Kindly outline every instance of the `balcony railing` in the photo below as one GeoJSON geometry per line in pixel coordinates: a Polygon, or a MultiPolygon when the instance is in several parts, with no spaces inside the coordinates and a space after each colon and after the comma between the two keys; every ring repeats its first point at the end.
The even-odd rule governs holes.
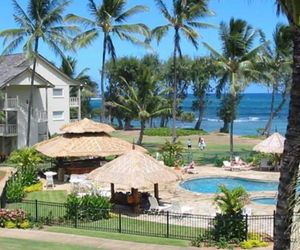
{"type": "Polygon", "coordinates": [[[8,109],[17,109],[19,105],[18,97],[13,97],[15,98],[7,98],[2,100],[0,106],[0,108],[5,110],[8,109]]]}
{"type": "Polygon", "coordinates": [[[77,97],[70,97],[70,107],[79,107],[79,98],[77,97]]]}
{"type": "Polygon", "coordinates": [[[17,135],[17,125],[15,124],[0,124],[0,135],[5,136],[17,135]]]}
{"type": "Polygon", "coordinates": [[[37,120],[39,122],[47,122],[48,120],[48,115],[47,111],[35,110],[34,112],[34,116],[37,120]]]}

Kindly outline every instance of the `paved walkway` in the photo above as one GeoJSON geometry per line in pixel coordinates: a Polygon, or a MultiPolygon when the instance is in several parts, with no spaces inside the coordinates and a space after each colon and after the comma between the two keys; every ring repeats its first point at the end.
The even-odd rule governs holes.
{"type": "Polygon", "coordinates": [[[198,249],[200,248],[188,247],[165,246],[163,245],[149,244],[137,243],[124,241],[112,240],[100,238],[68,234],[49,232],[34,230],[29,230],[7,229],[0,229],[0,238],[7,238],[22,239],[33,240],[43,242],[47,242],[60,243],[74,245],[74,244],[79,245],[83,247],[92,247],[110,250],[159,250],[181,250],[179,249],[194,250],[198,249]]]}

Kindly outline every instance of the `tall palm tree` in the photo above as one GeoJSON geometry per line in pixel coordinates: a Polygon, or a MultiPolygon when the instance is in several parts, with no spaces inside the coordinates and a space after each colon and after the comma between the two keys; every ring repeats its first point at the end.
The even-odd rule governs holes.
{"type": "Polygon", "coordinates": [[[158,26],[152,30],[152,36],[156,38],[158,43],[160,42],[162,38],[166,35],[172,27],[174,34],[173,62],[174,68],[173,93],[172,118],[173,120],[172,127],[172,138],[174,143],[177,137],[176,134],[176,117],[177,95],[178,74],[177,73],[177,55],[182,56],[181,45],[180,47],[181,34],[183,34],[192,44],[197,50],[198,46],[198,41],[199,35],[194,28],[201,28],[214,27],[206,23],[198,22],[199,19],[212,14],[208,8],[208,0],[172,0],[172,10],[170,11],[167,7],[163,0],[155,0],[156,3],[160,11],[168,23],[166,25],[158,26]]]}
{"type": "Polygon", "coordinates": [[[39,48],[40,41],[44,42],[56,54],[62,57],[64,57],[63,49],[69,49],[70,35],[78,30],[72,26],[65,26],[63,23],[63,13],[71,1],[65,0],[29,0],[27,4],[27,12],[22,8],[16,0],[12,0],[14,8],[14,19],[19,27],[5,30],[0,32],[0,37],[4,37],[4,43],[7,44],[2,54],[9,54],[25,41],[23,48],[23,50],[27,58],[33,60],[33,63],[31,79],[31,84],[28,109],[28,120],[26,140],[26,145],[30,146],[30,137],[31,115],[33,103],[33,93],[36,68],[36,64],[39,48]]]}
{"type": "MultiPolygon", "coordinates": [[[[264,135],[269,136],[271,131],[273,119],[278,115],[285,103],[290,89],[291,83],[292,45],[291,34],[289,26],[278,24],[273,35],[273,46],[268,45],[262,54],[261,58],[262,64],[262,69],[264,73],[263,76],[262,81],[266,83],[268,87],[272,88],[272,94],[270,111],[270,115],[268,120],[262,133],[264,135]],[[281,92],[282,97],[280,103],[275,107],[276,92],[278,93],[281,92]]],[[[263,41],[265,39],[265,35],[261,33],[263,41]]]]}
{"type": "Polygon", "coordinates": [[[150,118],[155,117],[171,109],[161,104],[164,104],[164,100],[163,96],[165,91],[169,91],[168,89],[160,91],[158,84],[158,79],[157,75],[153,75],[149,68],[141,67],[140,71],[135,84],[131,85],[127,82],[125,78],[121,78],[125,84],[126,88],[123,91],[123,95],[118,98],[121,102],[113,102],[112,105],[118,107],[126,112],[131,113],[133,117],[139,119],[141,127],[139,137],[137,141],[138,146],[142,144],[145,127],[147,122],[150,118]]]}
{"type": "Polygon", "coordinates": [[[74,43],[81,47],[85,47],[89,45],[98,38],[101,33],[103,33],[103,43],[102,60],[101,79],[100,86],[101,90],[102,106],[102,114],[100,119],[103,120],[105,113],[105,88],[104,84],[105,78],[105,64],[107,51],[110,56],[111,56],[113,60],[116,58],[116,53],[112,35],[117,35],[122,40],[126,40],[136,44],[144,45],[141,41],[133,35],[142,35],[148,37],[149,35],[147,26],[141,23],[131,24],[127,24],[128,19],[137,13],[148,10],[147,6],[137,5],[125,11],[125,6],[128,0],[103,0],[98,6],[94,0],[88,0],[87,8],[92,19],[72,14],[69,14],[66,19],[68,21],[75,22],[89,28],[75,38],[74,43]]]}
{"type": "MultiPolygon", "coordinates": [[[[258,73],[255,69],[255,65],[254,60],[258,52],[263,48],[264,44],[258,46],[252,49],[257,32],[250,27],[245,20],[231,18],[228,26],[225,22],[221,22],[220,27],[220,38],[223,50],[222,54],[218,52],[208,44],[204,42],[204,46],[209,49],[213,56],[218,70],[217,74],[219,78],[219,82],[217,88],[217,95],[219,95],[227,83],[229,86],[229,94],[233,104],[232,110],[236,110],[236,104],[238,100],[238,96],[244,89],[246,85],[258,75],[258,73]]],[[[230,154],[233,158],[233,135],[234,115],[232,115],[230,122],[230,154]]],[[[235,115],[235,112],[231,113],[235,115]]]]}
{"type": "Polygon", "coordinates": [[[299,0],[276,0],[278,8],[278,12],[282,12],[286,15],[292,30],[293,48],[293,68],[292,83],[290,99],[288,121],[285,144],[282,159],[282,164],[280,170],[280,180],[278,190],[278,200],[276,208],[275,221],[275,229],[274,250],[285,250],[290,249],[291,243],[291,229],[295,204],[296,194],[296,181],[299,170],[300,156],[300,115],[299,117],[300,109],[300,4],[299,0]]]}

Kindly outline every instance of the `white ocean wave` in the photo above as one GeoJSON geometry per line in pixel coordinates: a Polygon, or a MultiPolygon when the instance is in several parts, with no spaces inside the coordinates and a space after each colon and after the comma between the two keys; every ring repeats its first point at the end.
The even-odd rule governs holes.
{"type": "MultiPolygon", "coordinates": [[[[255,122],[260,121],[265,121],[258,117],[246,117],[244,118],[240,118],[235,120],[234,122],[237,123],[255,122]]],[[[222,122],[222,120],[215,118],[203,118],[203,121],[214,122],[222,122]]],[[[196,120],[197,122],[197,119],[196,120]]]]}

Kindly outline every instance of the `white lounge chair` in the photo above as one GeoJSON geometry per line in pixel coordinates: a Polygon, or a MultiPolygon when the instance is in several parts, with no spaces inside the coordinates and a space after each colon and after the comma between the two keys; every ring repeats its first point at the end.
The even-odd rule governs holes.
{"type": "Polygon", "coordinates": [[[161,212],[166,210],[172,207],[172,205],[170,205],[160,206],[156,198],[152,196],[150,196],[149,195],[148,200],[150,204],[150,206],[149,211],[156,212],[161,212]]]}
{"type": "Polygon", "coordinates": [[[248,215],[246,216],[251,216],[252,214],[252,209],[248,207],[245,207],[242,212],[242,213],[244,216],[248,215]]]}
{"type": "Polygon", "coordinates": [[[184,215],[188,214],[191,210],[192,208],[188,206],[183,206],[178,202],[174,202],[176,203],[172,204],[171,208],[167,210],[173,213],[174,213],[175,218],[176,217],[183,218],[184,215]]]}
{"type": "Polygon", "coordinates": [[[226,170],[230,170],[231,172],[232,168],[231,163],[228,161],[223,161],[223,167],[221,168],[224,168],[226,170]]]}

